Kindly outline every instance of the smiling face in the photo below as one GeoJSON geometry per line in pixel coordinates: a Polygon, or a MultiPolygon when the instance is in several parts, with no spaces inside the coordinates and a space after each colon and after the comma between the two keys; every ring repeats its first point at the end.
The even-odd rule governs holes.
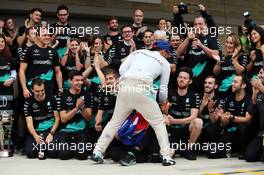
{"type": "Polygon", "coordinates": [[[159,31],[160,30],[166,30],[167,28],[166,20],[165,19],[161,19],[158,24],[159,31]]]}
{"type": "Polygon", "coordinates": [[[35,12],[34,10],[34,12],[30,14],[30,18],[31,18],[33,22],[37,24],[38,23],[41,21],[41,14],[42,16],[41,12],[36,10],[35,12]]]}
{"type": "Polygon", "coordinates": [[[261,36],[257,31],[253,29],[251,33],[251,38],[252,42],[256,44],[258,42],[261,40],[261,36]]]}
{"type": "Polygon", "coordinates": [[[0,37],[0,51],[4,50],[5,46],[5,41],[3,37],[0,37]]]}
{"type": "Polygon", "coordinates": [[[15,25],[14,20],[10,18],[10,20],[9,18],[6,22],[6,27],[10,30],[14,30],[15,29],[15,25]]]}
{"type": "Polygon", "coordinates": [[[122,36],[125,42],[126,41],[130,41],[132,39],[133,35],[132,28],[130,27],[124,27],[122,30],[122,36]]]}
{"type": "Polygon", "coordinates": [[[81,91],[83,84],[84,83],[83,76],[79,75],[75,76],[74,76],[72,80],[70,80],[71,88],[76,90],[77,91],[81,91]]]}
{"type": "Polygon", "coordinates": [[[235,46],[234,42],[231,36],[228,36],[225,43],[226,52],[230,54],[232,54],[234,52],[235,46]]]}
{"type": "Polygon", "coordinates": [[[261,68],[258,74],[258,77],[261,81],[263,85],[264,83],[264,68],[261,68]]]}
{"type": "Polygon", "coordinates": [[[198,17],[194,19],[194,26],[195,34],[200,35],[204,33],[204,31],[207,27],[205,20],[203,17],[198,17]]]}
{"type": "Polygon", "coordinates": [[[44,45],[48,45],[50,41],[50,36],[48,30],[45,28],[41,28],[40,31],[38,38],[38,41],[44,45]]]}
{"type": "Polygon", "coordinates": [[[205,79],[204,88],[204,92],[209,94],[218,88],[217,87],[217,86],[215,78],[210,77],[205,79]]]}
{"type": "Polygon", "coordinates": [[[29,30],[27,35],[27,39],[32,42],[34,43],[36,39],[36,30],[33,28],[32,28],[30,29],[29,30]]]}
{"type": "Polygon", "coordinates": [[[45,89],[44,84],[38,85],[37,84],[33,86],[32,91],[34,95],[34,98],[38,101],[43,101],[45,98],[45,89]]]}
{"type": "Polygon", "coordinates": [[[94,41],[93,47],[99,52],[102,50],[102,40],[100,38],[96,38],[94,41]]]}
{"type": "Polygon", "coordinates": [[[79,44],[76,40],[72,40],[70,43],[70,48],[71,52],[75,54],[76,53],[79,46],[79,44]]]}
{"type": "Polygon", "coordinates": [[[245,83],[244,85],[242,76],[235,76],[232,83],[232,92],[235,93],[240,91],[240,90],[245,88],[245,83]]]}

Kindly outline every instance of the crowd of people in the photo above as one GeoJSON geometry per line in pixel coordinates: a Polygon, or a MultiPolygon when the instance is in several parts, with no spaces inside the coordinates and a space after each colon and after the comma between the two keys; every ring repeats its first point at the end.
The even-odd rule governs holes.
{"type": "Polygon", "coordinates": [[[80,35],[71,33],[72,26],[69,21],[70,10],[65,4],[57,7],[57,22],[50,25],[42,19],[43,11],[38,8],[33,8],[25,22],[24,26],[17,28],[13,17],[0,21],[0,95],[3,99],[9,96],[8,105],[0,107],[0,112],[7,111],[15,118],[13,129],[13,149],[20,150],[29,158],[45,157],[65,159],[76,158],[84,161],[89,156],[98,163],[103,163],[103,157],[112,159],[126,166],[141,162],[159,162],[166,166],[175,164],[173,159],[177,154],[189,160],[196,160],[198,155],[203,154],[212,159],[229,157],[231,155],[250,162],[264,161],[264,117],[262,112],[264,108],[264,29],[259,25],[242,26],[242,32],[228,34],[224,43],[220,43],[217,35],[207,32],[209,28],[217,27],[212,17],[202,4],[198,6],[201,14],[193,19],[192,29],[185,33],[175,33],[172,29],[184,27],[188,28],[178,7],[173,7],[173,20],[160,18],[157,23],[157,29],[153,31],[143,23],[144,13],[142,9],[133,10],[133,23],[120,27],[118,17],[109,17],[107,23],[108,33],[104,35],[80,35]],[[125,92],[121,87],[135,87],[139,85],[144,96],[129,90],[125,92]],[[54,149],[48,149],[52,143],[54,149]],[[92,146],[87,148],[88,142],[92,146]],[[98,142],[94,150],[94,144],[98,142]]]}

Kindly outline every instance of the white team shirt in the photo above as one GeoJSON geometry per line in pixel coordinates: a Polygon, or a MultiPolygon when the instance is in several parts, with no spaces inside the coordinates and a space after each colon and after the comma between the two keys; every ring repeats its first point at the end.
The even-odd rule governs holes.
{"type": "Polygon", "coordinates": [[[168,91],[168,85],[170,73],[170,65],[168,61],[163,56],[162,57],[158,51],[152,51],[145,49],[140,49],[142,50],[133,51],[135,52],[131,53],[121,65],[119,71],[121,76],[121,80],[123,78],[133,78],[137,79],[150,80],[152,83],[159,75],[160,77],[160,85],[159,100],[162,102],[166,100],[167,99],[168,91]]]}

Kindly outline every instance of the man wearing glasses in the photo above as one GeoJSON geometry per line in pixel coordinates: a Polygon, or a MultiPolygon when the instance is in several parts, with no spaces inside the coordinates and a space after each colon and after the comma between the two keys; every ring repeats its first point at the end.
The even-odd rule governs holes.
{"type": "Polygon", "coordinates": [[[133,31],[132,26],[128,25],[121,27],[121,34],[123,38],[123,41],[118,43],[117,45],[112,45],[109,49],[105,55],[106,65],[104,66],[109,66],[109,65],[116,70],[118,70],[121,64],[129,54],[136,50],[137,47],[133,39],[133,31]]]}
{"type": "Polygon", "coordinates": [[[54,43],[55,43],[55,40],[58,40],[59,43],[56,49],[61,59],[66,50],[67,42],[68,39],[76,36],[72,36],[71,31],[72,26],[68,23],[69,11],[68,7],[64,5],[61,5],[57,7],[57,16],[59,21],[56,23],[52,24],[49,28],[49,32],[53,34],[52,38],[51,38],[54,43]]]}

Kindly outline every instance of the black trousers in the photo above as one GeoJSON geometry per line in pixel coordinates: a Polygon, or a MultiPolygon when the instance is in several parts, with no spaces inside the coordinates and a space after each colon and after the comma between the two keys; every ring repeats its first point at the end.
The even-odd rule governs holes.
{"type": "Polygon", "coordinates": [[[256,136],[256,137],[252,139],[250,143],[249,143],[245,153],[245,160],[249,162],[256,162],[261,160],[261,158],[264,158],[264,151],[263,138],[259,136],[256,136]]]}
{"type": "MultiPolygon", "coordinates": [[[[58,140],[57,135],[58,134],[54,134],[52,143],[46,144],[37,144],[35,140],[32,135],[28,135],[27,140],[26,138],[25,149],[25,154],[26,154],[28,158],[36,158],[38,157],[38,153],[40,150],[41,149],[42,151],[45,150],[45,156],[51,158],[58,158],[57,150],[55,149],[55,145],[58,140]]],[[[45,139],[48,136],[49,132],[50,131],[41,131],[36,133],[39,135],[43,135],[41,136],[45,139]]]]}
{"type": "Polygon", "coordinates": [[[136,159],[137,163],[141,163],[151,161],[150,159],[154,156],[151,155],[159,155],[159,152],[160,148],[154,131],[152,127],[149,126],[149,127],[146,132],[146,134],[143,140],[133,147],[134,146],[127,146],[121,143],[122,142],[117,143],[117,141],[114,141],[111,145],[110,149],[108,150],[109,154],[109,157],[113,160],[117,162],[126,156],[128,151],[132,151],[136,145],[140,150],[136,155],[136,159]]]}
{"type": "Polygon", "coordinates": [[[222,158],[226,157],[227,150],[227,148],[228,150],[231,146],[232,152],[239,152],[240,155],[244,155],[251,136],[250,132],[249,131],[248,125],[244,124],[238,124],[238,127],[236,131],[230,131],[232,132],[224,131],[219,132],[219,127],[215,126],[209,129],[211,129],[212,130],[208,132],[213,134],[213,131],[217,131],[214,136],[212,134],[210,137],[211,140],[208,142],[216,144],[217,148],[217,150],[215,147],[211,148],[209,146],[209,149],[206,155],[210,158],[222,158]],[[223,146],[225,147],[221,146],[221,150],[219,145],[225,145],[223,146]]]}
{"type": "Polygon", "coordinates": [[[189,140],[190,137],[189,124],[181,128],[169,128],[169,135],[170,133],[169,139],[171,147],[171,149],[175,151],[175,153],[180,154],[184,154],[186,150],[187,152],[189,140]]]}
{"type": "Polygon", "coordinates": [[[88,134],[88,132],[84,131],[79,133],[74,133],[60,132],[59,135],[59,142],[60,146],[59,147],[58,154],[60,159],[65,160],[73,158],[76,158],[80,160],[87,160],[88,155],[88,151],[93,147],[92,143],[88,143],[89,139],[88,134]]]}
{"type": "Polygon", "coordinates": [[[215,141],[216,137],[216,136],[220,136],[220,134],[222,130],[222,128],[219,123],[211,124],[211,123],[209,124],[205,127],[202,129],[201,137],[200,135],[199,141],[200,143],[205,142],[210,142],[215,141]]]}

